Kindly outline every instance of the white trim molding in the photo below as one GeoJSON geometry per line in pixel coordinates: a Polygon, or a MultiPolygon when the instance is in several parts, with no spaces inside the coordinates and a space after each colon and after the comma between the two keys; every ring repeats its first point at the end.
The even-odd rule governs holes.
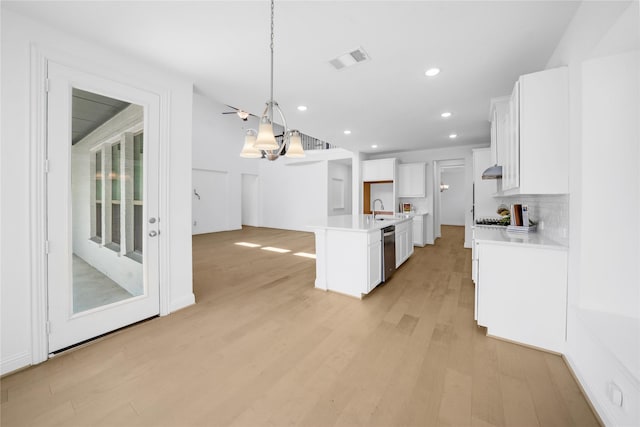
{"type": "Polygon", "coordinates": [[[37,46],[31,44],[31,79],[29,128],[30,178],[30,230],[29,234],[31,259],[31,345],[30,364],[38,364],[48,359],[48,337],[46,323],[48,318],[47,309],[47,257],[45,250],[47,232],[46,201],[47,188],[45,167],[47,156],[46,150],[47,112],[47,94],[46,90],[47,68],[47,60],[37,46]]]}

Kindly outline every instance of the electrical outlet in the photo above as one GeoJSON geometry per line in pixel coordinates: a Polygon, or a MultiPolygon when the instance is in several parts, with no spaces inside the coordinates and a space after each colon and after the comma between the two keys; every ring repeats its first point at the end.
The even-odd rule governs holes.
{"type": "Polygon", "coordinates": [[[193,221],[193,226],[196,227],[197,225],[197,221],[193,221]]]}

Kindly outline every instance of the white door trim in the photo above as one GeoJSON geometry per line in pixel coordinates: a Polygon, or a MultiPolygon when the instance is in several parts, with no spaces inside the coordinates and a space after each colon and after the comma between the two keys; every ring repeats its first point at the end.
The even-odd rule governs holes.
{"type": "Polygon", "coordinates": [[[163,234],[159,244],[159,312],[162,317],[170,313],[170,286],[171,270],[169,256],[170,241],[169,190],[169,145],[170,125],[169,117],[171,105],[170,91],[166,88],[152,87],[143,87],[138,83],[109,72],[110,68],[100,64],[92,64],[52,49],[44,49],[32,43],[30,50],[30,72],[29,151],[30,155],[29,204],[30,226],[28,238],[30,243],[31,309],[31,364],[37,364],[48,360],[47,259],[45,252],[47,229],[47,191],[46,163],[47,131],[47,63],[52,61],[108,79],[116,80],[155,94],[159,97],[160,110],[158,188],[159,192],[159,204],[158,209],[160,221],[159,228],[163,234]]]}

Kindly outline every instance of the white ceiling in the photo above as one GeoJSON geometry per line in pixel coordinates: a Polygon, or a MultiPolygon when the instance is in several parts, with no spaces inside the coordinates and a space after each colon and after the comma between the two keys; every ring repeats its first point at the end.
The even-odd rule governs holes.
{"type": "MultiPolygon", "coordinates": [[[[406,150],[474,144],[489,144],[489,98],[509,94],[518,75],[543,70],[579,5],[578,1],[442,1],[325,1],[275,1],[275,100],[279,102],[290,127],[348,149],[366,152],[406,150]],[[372,60],[338,71],[327,61],[362,46],[372,60]],[[432,66],[441,68],[441,74],[434,78],[426,78],[423,71],[432,66]],[[454,112],[449,120],[439,117],[442,111],[454,112]],[[304,114],[295,108],[302,104],[309,108],[304,114]],[[456,140],[448,139],[450,132],[459,135],[456,140]],[[344,135],[344,129],[352,130],[351,135],[344,135]]],[[[145,59],[193,79],[197,91],[226,104],[233,105],[259,115],[269,94],[269,1],[228,1],[54,2],[2,2],[3,6],[91,41],[145,59]]],[[[240,120],[232,114],[228,120],[240,120]]]]}

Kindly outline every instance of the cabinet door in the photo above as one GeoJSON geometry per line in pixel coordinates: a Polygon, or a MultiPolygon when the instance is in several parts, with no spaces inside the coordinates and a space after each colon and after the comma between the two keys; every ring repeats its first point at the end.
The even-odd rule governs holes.
{"type": "Polygon", "coordinates": [[[490,166],[495,165],[503,166],[505,158],[505,136],[505,116],[507,112],[510,96],[491,99],[492,106],[491,113],[491,161],[490,166]]]}
{"type": "Polygon", "coordinates": [[[510,157],[509,159],[511,175],[511,188],[518,188],[520,184],[520,119],[519,82],[516,82],[512,94],[510,105],[510,157]]]}
{"type": "Polygon", "coordinates": [[[519,110],[520,138],[520,180],[519,184],[520,194],[555,194],[568,193],[569,137],[568,75],[566,67],[563,67],[530,74],[520,77],[518,90],[520,111],[519,110]]]}
{"type": "Polygon", "coordinates": [[[398,178],[399,182],[399,197],[425,197],[425,189],[426,185],[425,178],[425,163],[408,163],[398,165],[399,174],[398,178]]]}
{"type": "Polygon", "coordinates": [[[510,99],[508,105],[504,120],[504,135],[505,141],[503,155],[503,170],[502,189],[503,191],[517,188],[519,183],[518,173],[519,171],[519,124],[518,83],[516,82],[510,99]]]}
{"type": "Polygon", "coordinates": [[[411,184],[412,177],[411,176],[411,172],[410,168],[408,164],[401,164],[398,165],[399,197],[410,197],[411,191],[412,191],[411,184]]]}
{"type": "Polygon", "coordinates": [[[388,159],[367,160],[362,162],[362,179],[364,182],[387,181],[395,181],[395,166],[396,158],[390,158],[388,159]]]}
{"type": "Polygon", "coordinates": [[[367,279],[368,287],[368,291],[370,291],[377,286],[381,282],[382,276],[382,266],[381,261],[382,253],[382,249],[381,240],[376,241],[372,242],[368,245],[368,275],[367,279]]]}
{"type": "Polygon", "coordinates": [[[404,244],[404,240],[406,236],[403,231],[397,231],[396,234],[395,246],[396,258],[396,269],[402,264],[405,248],[404,244]]]}
{"type": "Polygon", "coordinates": [[[406,245],[406,249],[405,260],[409,258],[413,253],[414,249],[413,240],[413,226],[414,222],[412,221],[408,221],[407,224],[407,229],[406,234],[407,232],[406,245]]]}
{"type": "Polygon", "coordinates": [[[424,246],[424,239],[423,220],[424,216],[420,215],[415,217],[414,218],[412,224],[413,228],[412,232],[413,238],[413,245],[424,246]]]}

